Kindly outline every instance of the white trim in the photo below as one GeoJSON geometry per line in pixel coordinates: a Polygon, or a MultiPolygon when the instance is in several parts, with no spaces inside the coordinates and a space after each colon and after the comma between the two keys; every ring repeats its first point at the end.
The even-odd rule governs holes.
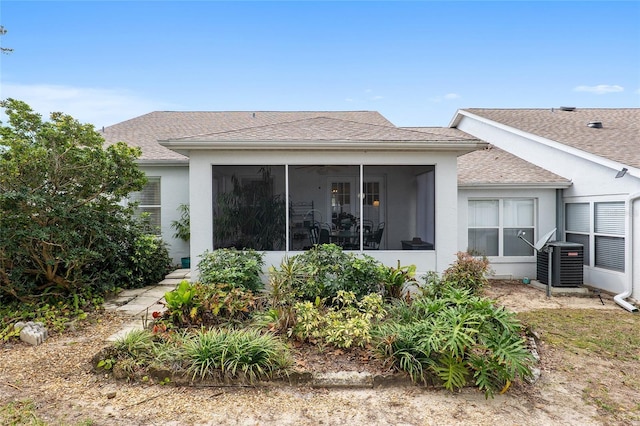
{"type": "Polygon", "coordinates": [[[577,157],[608,168],[617,171],[621,170],[623,167],[628,169],[626,173],[640,179],[640,169],[596,155],[550,139],[545,138],[529,132],[524,131],[472,113],[464,110],[458,110],[453,120],[450,122],[449,127],[456,128],[459,124],[463,116],[491,126],[497,129],[502,130],[538,143],[567,153],[577,157]]]}

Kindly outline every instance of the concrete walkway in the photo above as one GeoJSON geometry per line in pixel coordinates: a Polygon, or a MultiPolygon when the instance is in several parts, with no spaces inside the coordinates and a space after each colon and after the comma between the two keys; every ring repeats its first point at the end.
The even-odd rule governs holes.
{"type": "Polygon", "coordinates": [[[142,330],[145,323],[152,321],[152,315],[153,311],[162,312],[166,309],[163,303],[165,292],[174,290],[181,281],[190,279],[190,269],[179,269],[166,276],[164,280],[155,285],[148,286],[143,288],[123,290],[116,297],[105,302],[104,307],[106,311],[115,311],[126,315],[132,317],[132,321],[119,331],[107,338],[107,342],[113,342],[133,330],[142,330]]]}

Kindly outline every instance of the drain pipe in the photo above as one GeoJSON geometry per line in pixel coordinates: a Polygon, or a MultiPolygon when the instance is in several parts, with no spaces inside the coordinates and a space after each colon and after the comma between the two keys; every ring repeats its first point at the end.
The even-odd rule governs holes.
{"type": "Polygon", "coordinates": [[[628,260],[627,263],[627,287],[624,292],[614,296],[614,301],[619,305],[630,312],[638,312],[638,308],[624,300],[630,296],[631,296],[633,288],[633,249],[634,243],[633,239],[634,235],[633,222],[633,205],[636,199],[640,199],[640,193],[636,193],[630,195],[627,199],[628,210],[627,243],[627,247],[628,247],[626,256],[628,260]]]}

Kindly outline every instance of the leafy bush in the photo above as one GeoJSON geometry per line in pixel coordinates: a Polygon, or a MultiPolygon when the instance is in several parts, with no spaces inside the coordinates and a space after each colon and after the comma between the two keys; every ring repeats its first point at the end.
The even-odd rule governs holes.
{"type": "Polygon", "coordinates": [[[208,251],[201,255],[202,260],[198,263],[198,267],[200,274],[200,281],[204,284],[225,284],[242,289],[254,291],[261,290],[264,286],[261,277],[262,268],[264,264],[263,254],[254,250],[218,249],[213,251],[208,251]]]}
{"type": "Polygon", "coordinates": [[[358,301],[353,292],[338,291],[331,307],[325,308],[319,302],[315,303],[308,301],[296,303],[294,307],[296,318],[296,323],[289,331],[289,335],[303,341],[310,341],[314,343],[329,344],[342,348],[348,348],[352,346],[364,346],[371,341],[371,329],[374,322],[383,318],[385,314],[383,299],[379,294],[369,294],[358,301]]]}
{"type": "Polygon", "coordinates": [[[276,284],[277,291],[281,294],[279,287],[283,285],[297,298],[304,300],[313,301],[318,297],[328,300],[333,300],[340,291],[353,292],[359,300],[366,295],[375,292],[381,292],[385,271],[385,267],[370,256],[342,252],[342,248],[334,244],[317,245],[302,254],[294,256],[281,265],[279,269],[271,269],[272,283],[276,284]]]}
{"type": "Polygon", "coordinates": [[[490,271],[489,262],[486,257],[481,258],[477,258],[468,253],[462,252],[458,252],[456,261],[447,269],[443,273],[442,278],[438,278],[437,274],[433,273],[428,274],[425,280],[427,285],[423,289],[429,294],[436,295],[447,291],[447,288],[452,287],[460,289],[468,289],[474,294],[479,294],[482,289],[488,282],[487,275],[490,271]]]}
{"type": "Polygon", "coordinates": [[[254,311],[258,305],[256,298],[251,291],[247,291],[224,284],[205,285],[201,283],[192,284],[184,279],[175,290],[165,293],[165,298],[167,310],[162,316],[166,319],[170,319],[171,323],[179,327],[208,326],[241,321],[248,319],[250,313],[254,311]]]}
{"type": "Polygon", "coordinates": [[[471,289],[459,289],[445,286],[440,294],[433,296],[421,296],[410,302],[397,303],[387,319],[375,331],[377,352],[396,368],[407,372],[414,381],[426,383],[439,380],[446,389],[453,390],[472,382],[489,397],[498,391],[503,393],[516,378],[530,376],[533,359],[521,335],[521,326],[513,314],[500,307],[495,307],[491,300],[473,295],[471,289]]]}
{"type": "Polygon", "coordinates": [[[42,296],[59,300],[74,294],[103,293],[117,287],[138,286],[155,281],[167,258],[160,243],[148,235],[148,229],[134,219],[132,207],[119,202],[131,192],[142,189],[146,178],[135,162],[141,150],[119,143],[105,147],[103,138],[91,125],[82,123],[63,113],[52,113],[49,121],[45,121],[25,103],[10,98],[0,102],[8,117],[8,125],[0,127],[0,222],[0,292],[0,301],[36,299],[42,296]]]}

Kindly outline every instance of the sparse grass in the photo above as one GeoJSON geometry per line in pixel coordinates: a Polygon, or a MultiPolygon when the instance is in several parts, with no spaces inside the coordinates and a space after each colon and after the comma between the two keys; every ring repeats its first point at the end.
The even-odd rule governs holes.
{"type": "Polygon", "coordinates": [[[545,341],[550,344],[570,350],[598,356],[617,361],[640,361],[640,334],[638,330],[640,326],[640,316],[631,314],[622,310],[601,311],[595,310],[571,310],[549,309],[519,313],[518,316],[522,322],[541,332],[545,341]]]}
{"type": "Polygon", "coordinates": [[[582,390],[582,397],[585,402],[596,407],[605,419],[612,419],[624,423],[640,421],[640,404],[638,400],[640,389],[640,316],[623,310],[555,309],[548,309],[519,313],[518,317],[522,322],[538,332],[545,343],[562,350],[564,361],[564,371],[571,375],[591,376],[587,384],[582,390]]]}
{"type": "Polygon", "coordinates": [[[3,406],[0,406],[0,423],[4,425],[9,425],[14,426],[21,425],[46,426],[46,423],[38,417],[33,401],[29,400],[24,400],[22,401],[17,401],[11,402],[3,406]]]}

